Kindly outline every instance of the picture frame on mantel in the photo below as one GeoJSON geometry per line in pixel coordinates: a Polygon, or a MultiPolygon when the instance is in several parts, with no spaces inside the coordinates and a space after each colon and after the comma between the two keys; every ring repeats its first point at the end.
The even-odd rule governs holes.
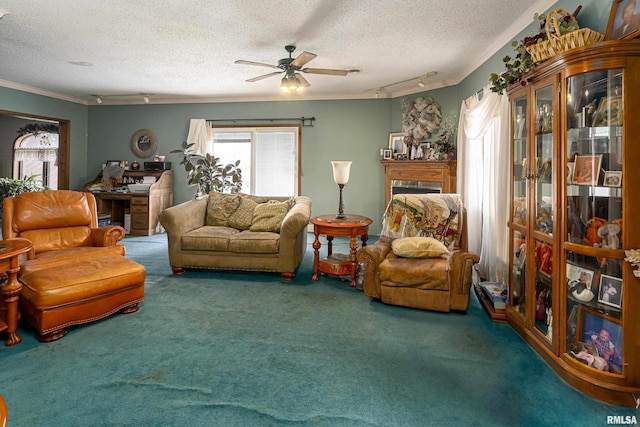
{"type": "Polygon", "coordinates": [[[389,149],[391,149],[395,158],[398,155],[408,155],[408,148],[406,144],[404,144],[404,133],[389,133],[389,149]]]}

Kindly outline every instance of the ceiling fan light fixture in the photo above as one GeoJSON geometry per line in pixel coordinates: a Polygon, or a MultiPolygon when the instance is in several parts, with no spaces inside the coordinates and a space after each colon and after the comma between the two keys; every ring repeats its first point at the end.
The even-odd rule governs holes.
{"type": "Polygon", "coordinates": [[[282,91],[287,93],[295,91],[301,89],[301,85],[299,81],[294,75],[289,74],[282,78],[280,87],[282,91]]]}

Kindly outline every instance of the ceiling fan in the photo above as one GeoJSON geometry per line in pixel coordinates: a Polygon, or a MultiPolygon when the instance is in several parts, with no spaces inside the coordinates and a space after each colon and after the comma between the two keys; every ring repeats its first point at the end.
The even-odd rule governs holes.
{"type": "Polygon", "coordinates": [[[252,65],[280,69],[281,71],[274,72],[259,76],[246,80],[248,82],[254,82],[284,73],[280,87],[283,92],[290,92],[303,89],[310,86],[309,82],[299,73],[320,74],[340,76],[345,76],[352,72],[356,72],[360,70],[347,70],[314,68],[301,68],[316,57],[318,55],[304,51],[294,59],[291,54],[296,50],[296,46],[288,45],[284,49],[289,53],[289,57],[280,59],[276,65],[244,60],[236,60],[234,64],[252,65]]]}

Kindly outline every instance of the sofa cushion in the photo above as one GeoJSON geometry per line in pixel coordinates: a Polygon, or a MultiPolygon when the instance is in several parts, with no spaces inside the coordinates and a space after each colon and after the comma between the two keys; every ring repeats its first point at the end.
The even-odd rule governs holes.
{"type": "Polygon", "coordinates": [[[229,237],[240,232],[233,228],[221,226],[204,226],[188,232],[184,234],[181,239],[181,246],[183,250],[228,251],[229,247],[229,237]]]}
{"type": "Polygon", "coordinates": [[[278,233],[270,232],[263,232],[243,231],[229,237],[229,251],[234,252],[243,253],[277,254],[279,250],[280,235],[278,233]]]}
{"type": "Polygon", "coordinates": [[[252,199],[247,197],[243,197],[241,202],[237,209],[231,215],[228,220],[228,226],[241,230],[248,230],[252,223],[253,215],[255,207],[259,204],[252,199]]]}
{"type": "Polygon", "coordinates": [[[409,287],[428,290],[449,290],[449,261],[448,257],[444,257],[420,260],[411,258],[398,257],[392,251],[379,265],[379,273],[381,285],[391,287],[409,287]]]}
{"type": "Polygon", "coordinates": [[[240,194],[229,194],[213,192],[209,194],[209,196],[206,214],[206,220],[205,224],[211,226],[228,226],[228,219],[231,215],[240,205],[242,198],[240,194]]]}
{"type": "Polygon", "coordinates": [[[392,243],[392,250],[396,256],[410,258],[430,258],[439,257],[448,252],[447,247],[439,241],[431,237],[407,237],[394,240],[392,243]]]}
{"type": "Polygon", "coordinates": [[[282,222],[288,211],[290,206],[289,202],[283,202],[271,200],[266,203],[259,204],[255,207],[250,230],[256,232],[279,232],[282,222]]]}

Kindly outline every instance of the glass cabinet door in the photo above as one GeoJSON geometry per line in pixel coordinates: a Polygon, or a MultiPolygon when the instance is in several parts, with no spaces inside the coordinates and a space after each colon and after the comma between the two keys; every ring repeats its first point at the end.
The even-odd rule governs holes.
{"type": "Polygon", "coordinates": [[[624,295],[624,284],[622,278],[622,266],[624,255],[622,248],[623,205],[622,200],[623,175],[622,154],[622,71],[618,69],[585,73],[567,78],[567,124],[566,181],[565,264],[567,289],[566,296],[567,330],[566,353],[582,362],[587,354],[597,356],[598,365],[592,364],[591,368],[621,375],[625,364],[622,358],[622,299],[624,295]]]}
{"type": "Polygon", "coordinates": [[[534,323],[535,327],[547,340],[551,341],[551,331],[549,327],[553,317],[552,309],[552,281],[551,277],[553,248],[551,244],[552,240],[555,212],[553,171],[555,170],[554,159],[554,85],[550,84],[534,90],[535,120],[536,125],[532,161],[536,163],[531,167],[533,183],[533,207],[535,211],[535,222],[532,226],[536,238],[534,242],[535,276],[535,308],[534,323]]]}
{"type": "Polygon", "coordinates": [[[524,317],[526,313],[527,298],[526,285],[526,276],[527,238],[526,232],[528,221],[529,204],[528,199],[528,181],[529,177],[528,158],[528,122],[529,118],[528,109],[529,98],[525,96],[513,100],[512,109],[513,131],[512,151],[513,157],[513,173],[511,185],[512,191],[512,201],[511,230],[513,266],[511,273],[510,305],[515,312],[519,313],[524,317]]]}

